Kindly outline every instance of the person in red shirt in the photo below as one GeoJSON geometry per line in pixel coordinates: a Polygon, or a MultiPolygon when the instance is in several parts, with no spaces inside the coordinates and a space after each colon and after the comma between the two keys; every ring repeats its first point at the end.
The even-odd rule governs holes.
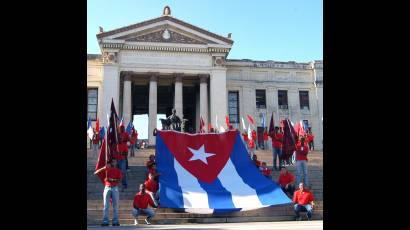
{"type": "Polygon", "coordinates": [[[118,211],[119,201],[119,197],[118,184],[122,177],[122,172],[117,168],[115,166],[117,162],[114,157],[111,162],[105,166],[97,170],[94,174],[105,173],[105,180],[104,182],[105,186],[103,196],[104,207],[103,212],[103,219],[102,226],[109,226],[109,215],[110,197],[112,201],[113,213],[112,226],[119,226],[118,211]]]}
{"type": "Polygon", "coordinates": [[[98,152],[99,138],[100,140],[99,135],[99,133],[95,131],[93,137],[92,141],[94,153],[95,158],[96,157],[98,157],[98,152]]]}
{"type": "Polygon", "coordinates": [[[266,177],[270,179],[271,179],[271,176],[272,170],[268,168],[266,162],[262,162],[262,166],[260,168],[261,173],[266,177]]]}
{"type": "Polygon", "coordinates": [[[312,193],[308,189],[304,188],[304,184],[303,183],[299,183],[299,190],[298,190],[294,192],[293,200],[294,204],[295,202],[294,209],[296,216],[295,220],[301,220],[300,213],[301,212],[307,212],[308,221],[309,220],[311,220],[312,215],[315,204],[314,203],[314,197],[312,193]]]}
{"type": "Polygon", "coordinates": [[[314,135],[312,134],[311,127],[308,128],[307,138],[307,142],[309,146],[309,149],[312,151],[314,151],[314,135]]]}
{"type": "Polygon", "coordinates": [[[251,134],[252,136],[252,141],[254,142],[254,146],[256,149],[257,150],[258,149],[258,145],[256,144],[257,142],[257,134],[255,130],[252,130],[251,134]]]}
{"type": "Polygon", "coordinates": [[[258,159],[257,161],[257,156],[255,153],[252,157],[252,159],[256,167],[259,169],[260,165],[261,167],[261,163],[258,159]]]}
{"type": "Polygon", "coordinates": [[[137,220],[138,216],[139,215],[143,213],[147,214],[147,218],[145,220],[146,224],[149,225],[151,224],[150,221],[155,215],[155,214],[154,210],[148,207],[149,204],[151,207],[157,207],[154,202],[151,196],[146,191],[145,185],[144,184],[140,184],[139,188],[139,192],[134,196],[133,206],[132,215],[133,215],[135,219],[134,224],[136,225],[138,224],[137,220]]]}
{"type": "Polygon", "coordinates": [[[129,141],[130,143],[130,157],[134,157],[135,155],[135,146],[138,138],[138,134],[136,130],[133,127],[132,130],[131,136],[129,141]]]}
{"type": "Polygon", "coordinates": [[[127,162],[128,148],[127,143],[129,140],[129,136],[127,132],[125,132],[125,128],[122,124],[119,128],[118,139],[119,139],[118,148],[119,153],[113,155],[118,161],[118,163],[119,167],[123,174],[122,185],[122,191],[127,188],[127,162]]]}
{"type": "Polygon", "coordinates": [[[153,202],[158,201],[159,197],[158,191],[159,187],[158,183],[155,179],[155,175],[156,176],[154,173],[150,173],[148,174],[148,178],[144,183],[145,187],[147,192],[151,194],[154,200],[155,201],[153,202]]]}
{"type": "Polygon", "coordinates": [[[301,137],[299,142],[296,146],[296,158],[297,178],[297,183],[298,185],[301,181],[302,175],[304,179],[304,183],[307,187],[309,185],[308,176],[308,166],[307,164],[308,160],[307,156],[309,149],[309,148],[305,142],[305,138],[301,137]]]}
{"type": "Polygon", "coordinates": [[[280,131],[279,133],[279,126],[278,128],[276,125],[275,130],[271,137],[272,139],[273,157],[273,168],[277,171],[281,170],[282,164],[280,157],[282,154],[282,149],[283,135],[280,131]],[[278,166],[277,167],[276,162],[278,162],[278,166]]]}
{"type": "Polygon", "coordinates": [[[285,194],[287,194],[290,198],[294,193],[295,188],[293,184],[295,181],[295,176],[291,173],[288,171],[286,167],[283,167],[281,170],[278,180],[278,183],[285,194]]]}

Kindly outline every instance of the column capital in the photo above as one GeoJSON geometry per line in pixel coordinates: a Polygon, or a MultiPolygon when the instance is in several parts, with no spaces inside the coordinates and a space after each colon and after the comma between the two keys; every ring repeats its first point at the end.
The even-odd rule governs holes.
{"type": "Polygon", "coordinates": [[[182,78],[184,74],[182,73],[175,73],[173,74],[175,82],[182,82],[182,78]]]}
{"type": "Polygon", "coordinates": [[[150,81],[158,81],[159,73],[157,72],[151,72],[149,73],[150,77],[150,81]]]}
{"type": "Polygon", "coordinates": [[[199,74],[198,76],[200,80],[200,83],[207,83],[208,81],[209,75],[207,74],[199,74]]]}
{"type": "Polygon", "coordinates": [[[124,81],[131,81],[132,77],[132,74],[130,73],[128,73],[124,75],[124,81]]]}

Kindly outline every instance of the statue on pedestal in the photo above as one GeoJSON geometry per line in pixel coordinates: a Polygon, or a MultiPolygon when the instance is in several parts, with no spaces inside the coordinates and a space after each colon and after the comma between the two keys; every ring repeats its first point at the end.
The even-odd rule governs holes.
{"type": "Polygon", "coordinates": [[[171,126],[170,125],[171,130],[174,130],[182,132],[181,131],[181,120],[176,114],[176,110],[174,109],[172,109],[172,115],[171,115],[166,119],[170,120],[171,126]]]}

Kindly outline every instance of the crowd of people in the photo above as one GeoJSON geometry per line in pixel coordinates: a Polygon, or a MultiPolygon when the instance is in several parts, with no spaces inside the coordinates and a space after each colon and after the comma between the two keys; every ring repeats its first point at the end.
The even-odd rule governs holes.
{"type": "Polygon", "coordinates": [[[308,155],[309,151],[314,150],[314,136],[311,131],[311,128],[307,129],[307,132],[302,135],[297,135],[295,141],[295,150],[293,156],[296,163],[296,178],[292,173],[287,170],[286,165],[293,165],[291,158],[285,159],[282,152],[284,135],[283,134],[283,128],[275,127],[273,132],[269,134],[272,140],[272,150],[273,160],[272,169],[268,169],[266,162],[262,162],[257,159],[257,155],[253,152],[254,145],[252,140],[255,140],[253,133],[251,139],[246,136],[248,136],[246,132],[242,132],[243,139],[249,150],[249,152],[255,165],[265,177],[272,179],[272,170],[281,171],[276,182],[280,185],[283,192],[289,196],[293,201],[295,203],[294,208],[296,220],[300,220],[300,212],[307,212],[308,221],[309,219],[310,221],[314,205],[314,197],[309,188],[308,163],[308,155]],[[295,191],[295,181],[298,186],[299,190],[295,191]]]}
{"type": "MultiPolygon", "coordinates": [[[[276,181],[283,191],[286,194],[291,198],[294,203],[294,208],[296,220],[300,220],[300,212],[307,212],[307,216],[310,221],[315,203],[313,194],[309,189],[308,170],[307,163],[309,150],[313,150],[313,135],[310,129],[305,135],[297,137],[295,148],[296,148],[295,155],[297,173],[296,177],[285,168],[285,163],[291,163],[282,157],[283,128],[275,127],[275,132],[268,134],[272,141],[272,146],[273,162],[272,169],[268,168],[266,162],[262,162],[258,160],[254,150],[255,149],[256,131],[251,132],[252,138],[248,138],[246,131],[242,134],[243,138],[253,162],[263,175],[272,180],[272,170],[280,171],[279,177],[276,181]],[[295,179],[299,189],[295,191],[295,179]]],[[[119,140],[118,147],[118,153],[113,154],[113,158],[106,166],[94,172],[96,174],[105,173],[103,200],[104,204],[102,226],[109,226],[109,208],[111,202],[113,209],[113,213],[112,226],[119,226],[118,214],[119,198],[119,191],[118,186],[121,182],[123,192],[128,186],[127,181],[128,155],[135,158],[135,151],[138,138],[138,133],[133,129],[130,136],[125,130],[124,125],[118,127],[119,140]]],[[[159,175],[156,169],[155,155],[150,155],[146,163],[146,178],[145,182],[139,185],[139,191],[134,197],[132,213],[135,219],[134,225],[138,224],[137,217],[142,214],[146,215],[145,223],[150,224],[151,219],[155,216],[155,212],[152,208],[159,207],[159,175]]],[[[101,145],[98,133],[98,131],[92,141],[94,151],[97,151],[101,145]]],[[[229,130],[234,130],[233,126],[229,126],[229,130]]],[[[158,131],[154,128],[154,137],[158,131]]],[[[264,134],[265,147],[267,141],[264,134]]]]}

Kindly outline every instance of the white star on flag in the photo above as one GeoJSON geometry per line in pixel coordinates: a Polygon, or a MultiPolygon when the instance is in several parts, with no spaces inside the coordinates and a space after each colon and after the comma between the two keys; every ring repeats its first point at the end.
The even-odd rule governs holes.
{"type": "Polygon", "coordinates": [[[188,147],[188,148],[193,154],[193,155],[189,160],[189,161],[198,160],[198,159],[207,164],[207,160],[206,158],[214,155],[216,154],[210,153],[206,153],[204,147],[204,145],[203,145],[197,150],[193,149],[188,147]]]}

